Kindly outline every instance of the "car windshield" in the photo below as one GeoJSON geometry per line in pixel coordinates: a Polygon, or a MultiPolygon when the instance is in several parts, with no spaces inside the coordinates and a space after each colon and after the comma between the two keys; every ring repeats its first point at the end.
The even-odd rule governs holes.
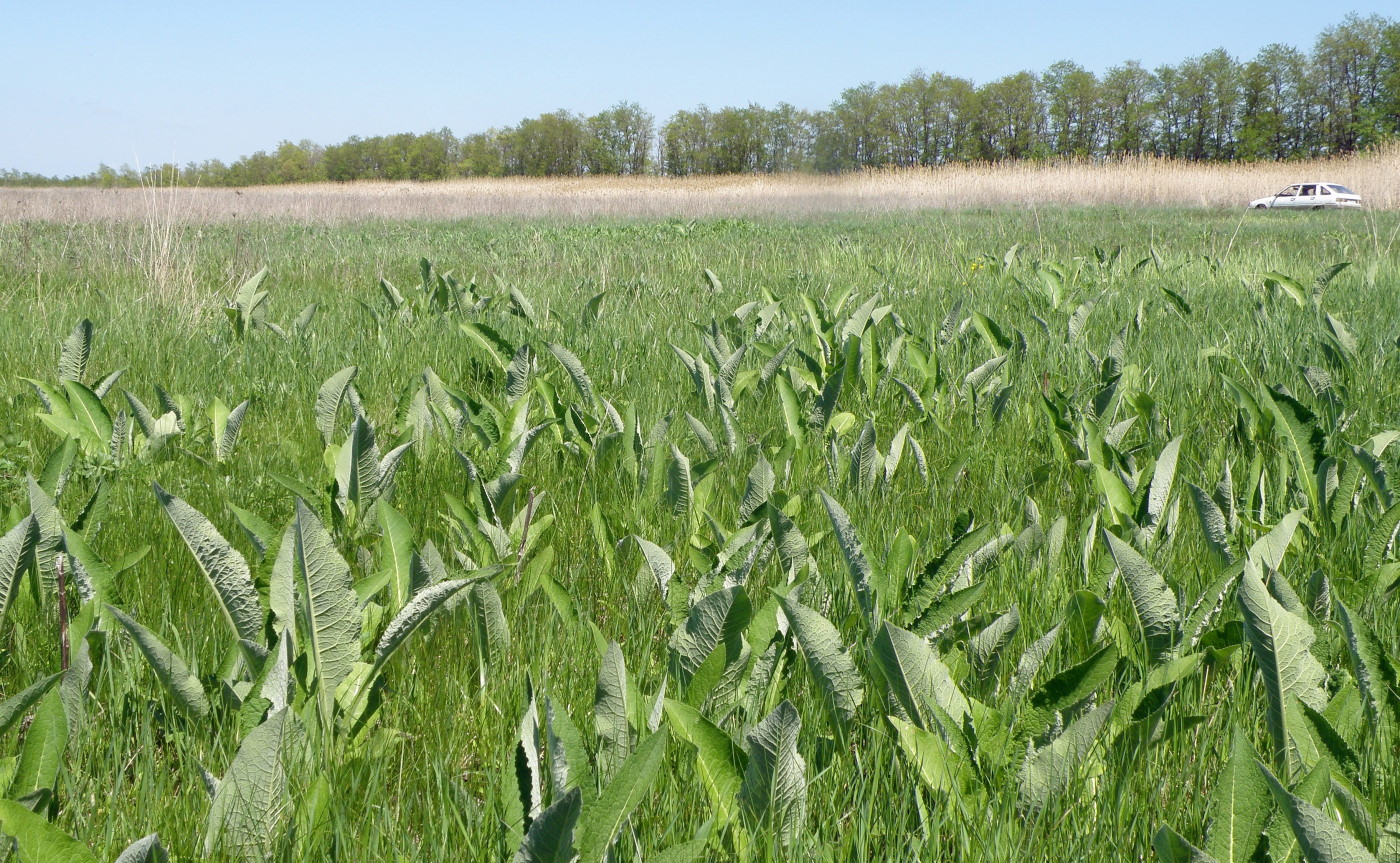
{"type": "Polygon", "coordinates": [[[1347,187],[1336,184],[1329,184],[1331,189],[1340,194],[1356,195],[1356,193],[1347,187]]]}

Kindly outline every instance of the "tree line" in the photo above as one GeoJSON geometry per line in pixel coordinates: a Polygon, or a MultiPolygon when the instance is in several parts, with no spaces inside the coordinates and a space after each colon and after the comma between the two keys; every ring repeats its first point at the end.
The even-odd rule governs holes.
{"type": "Polygon", "coordinates": [[[1400,136],[1400,22],[1380,16],[1350,16],[1319,34],[1310,52],[1274,43],[1246,61],[1219,49],[1151,70],[1132,60],[1097,74],[1072,61],[1057,62],[1039,74],[1024,70],[983,84],[946,74],[915,71],[898,84],[865,84],[845,90],[826,110],[805,110],[789,105],[682,109],[662,123],[639,105],[624,101],[591,117],[562,110],[458,138],[450,129],[363,138],[356,136],[334,145],[287,141],[227,164],[219,160],[136,169],[103,165],[90,175],[61,179],[0,170],[0,185],[129,185],[164,183],[235,186],[354,180],[433,180],[457,177],[838,172],[874,167],[931,166],[953,162],[1139,156],[1228,161],[1298,159],[1354,152],[1400,136]]]}

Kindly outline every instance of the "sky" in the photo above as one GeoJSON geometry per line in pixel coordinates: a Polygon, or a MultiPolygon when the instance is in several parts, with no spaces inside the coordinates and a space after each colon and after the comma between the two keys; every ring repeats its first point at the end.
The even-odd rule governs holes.
{"type": "Polygon", "coordinates": [[[803,109],[826,108],[845,89],[867,82],[896,83],[917,68],[985,81],[1069,59],[1097,73],[1130,59],[1152,68],[1221,48],[1244,60],[1272,42],[1310,49],[1318,34],[1350,13],[1396,16],[1395,0],[1178,0],[1151,4],[1100,0],[992,0],[958,4],[867,0],[863,3],[713,0],[705,3],[451,2],[234,2],[47,3],[0,0],[5,72],[0,79],[0,167],[57,176],[88,174],[102,162],[112,166],[234,159],[288,140],[333,144],[348,138],[450,128],[460,136],[562,108],[589,115],[624,100],[639,103],[662,121],[679,109],[787,102],[803,109]]]}

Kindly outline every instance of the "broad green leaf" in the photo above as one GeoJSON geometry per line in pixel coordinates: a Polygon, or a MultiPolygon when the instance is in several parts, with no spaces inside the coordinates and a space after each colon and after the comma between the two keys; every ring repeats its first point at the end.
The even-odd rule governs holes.
{"type": "Polygon", "coordinates": [[[113,863],[167,863],[168,856],[157,834],[151,833],[129,845],[116,859],[113,863]]]}
{"type": "Polygon", "coordinates": [[[1207,853],[1196,847],[1167,825],[1162,825],[1153,836],[1152,845],[1162,863],[1220,863],[1207,853]]]}
{"type": "Polygon", "coordinates": [[[672,455],[667,472],[666,505],[673,516],[684,517],[690,514],[693,497],[693,485],[690,460],[673,444],[670,449],[672,455]]]}
{"type": "Polygon", "coordinates": [[[969,713],[969,705],[949,671],[926,640],[886,621],[874,641],[872,655],[896,701],[909,719],[922,729],[931,730],[936,728],[937,716],[928,706],[933,705],[956,722],[961,724],[969,713]]]}
{"type": "Polygon", "coordinates": [[[935,637],[941,634],[951,625],[968,612],[981,597],[989,583],[984,580],[943,595],[927,606],[923,612],[910,622],[910,630],[922,637],[935,637]]]}
{"type": "Polygon", "coordinates": [[[30,726],[25,733],[17,770],[9,788],[8,797],[20,799],[29,794],[44,789],[57,792],[57,778],[64,751],[67,747],[69,725],[61,695],[58,691],[52,691],[40,702],[30,726]]]}
{"type": "Polygon", "coordinates": [[[847,565],[855,595],[868,627],[875,627],[874,606],[870,585],[872,568],[865,554],[851,518],[838,502],[822,490],[821,497],[832,525],[837,541],[847,565]]]}
{"type": "Polygon", "coordinates": [[[749,747],[748,760],[739,794],[739,805],[753,828],[772,831],[783,845],[789,845],[805,826],[807,818],[807,793],[806,764],[799,752],[797,744],[801,729],[801,718],[791,702],[784,700],[747,735],[749,747]]]}
{"type": "Polygon", "coordinates": [[[1266,570],[1278,570],[1285,554],[1292,541],[1303,514],[1301,510],[1296,510],[1282,517],[1277,525],[1250,547],[1248,555],[1257,566],[1261,566],[1266,570]]]}
{"type": "Polygon", "coordinates": [[[585,807],[577,843],[581,863],[603,863],[610,847],[627,819],[647,794],[659,773],[665,757],[669,735],[668,729],[664,726],[660,731],[647,737],[622,765],[596,801],[585,807]]]}
{"type": "Polygon", "coordinates": [[[520,797],[521,811],[526,827],[542,814],[544,786],[540,762],[541,743],[538,706],[531,679],[527,672],[525,683],[527,705],[519,724],[519,735],[515,750],[515,768],[517,789],[520,797]]]}
{"type": "Polygon", "coordinates": [[[965,376],[962,387],[962,394],[976,394],[1007,361],[1009,354],[1001,354],[990,359],[971,371],[965,376]]]}
{"type": "Polygon", "coordinates": [[[389,583],[391,587],[393,608],[402,608],[412,595],[412,563],[414,555],[412,527],[400,513],[387,503],[381,502],[376,508],[381,531],[380,547],[384,565],[390,573],[389,583]]]}
{"type": "Polygon", "coordinates": [[[92,452],[106,450],[110,443],[113,429],[112,418],[100,399],[91,389],[76,381],[69,380],[62,383],[75,421],[92,452]]]}
{"type": "Polygon", "coordinates": [[[562,346],[545,341],[545,347],[562,365],[577,389],[584,402],[591,407],[594,403],[596,398],[592,383],[582,363],[576,355],[562,346]]]}
{"type": "Polygon", "coordinates": [[[1120,523],[1123,516],[1131,517],[1134,513],[1134,508],[1132,496],[1118,474],[1102,465],[1095,462],[1094,469],[1099,488],[1108,504],[1110,511],[1107,516],[1113,519],[1113,523],[1120,523]]]}
{"type": "Polygon", "coordinates": [[[295,570],[297,525],[295,519],[289,521],[283,532],[277,556],[269,573],[268,584],[268,604],[272,615],[274,628],[294,637],[297,611],[295,570]]]}
{"type": "Polygon", "coordinates": [[[1142,527],[1150,543],[1162,523],[1171,495],[1183,438],[1177,437],[1170,441],[1159,453],[1145,502],[1145,517],[1142,527]]]}
{"type": "Polygon", "coordinates": [[[1228,523],[1219,506],[1207,492],[1194,484],[1188,483],[1188,488],[1207,543],[1220,560],[1227,564],[1233,560],[1233,551],[1230,544],[1228,523]]]}
{"type": "Polygon", "coordinates": [[[888,716],[888,720],[895,729],[901,747],[927,785],[936,792],[959,794],[975,782],[968,758],[954,751],[939,734],[923,729],[896,716],[888,716]]]}
{"type": "Polygon", "coordinates": [[[493,328],[483,323],[477,322],[463,322],[458,325],[461,330],[475,341],[486,353],[498,370],[506,370],[508,362],[507,357],[511,357],[515,350],[512,345],[493,328]]]}
{"type": "Polygon", "coordinates": [[[110,605],[105,605],[107,610],[128,632],[160,681],[180,708],[196,718],[204,718],[209,715],[211,707],[202,685],[183,660],[161,641],[155,634],[121,611],[110,605]]]}
{"type": "Polygon", "coordinates": [[[1206,830],[1205,850],[1220,863],[1249,863],[1260,843],[1261,834],[1271,807],[1268,786],[1255,765],[1257,755],[1246,734],[1237,726],[1233,726],[1229,756],[1211,791],[1209,805],[1210,822],[1206,830]]]}
{"type": "Polygon", "coordinates": [[[977,633],[967,644],[967,657],[974,677],[980,680],[987,680],[994,676],[1000,661],[1001,653],[1018,631],[1020,624],[1019,610],[1015,605],[1008,612],[999,616],[990,624],[977,633]]]}
{"type": "Polygon", "coordinates": [[[358,371],[357,367],[351,366],[342,369],[326,380],[318,390],[315,403],[315,423],[323,438],[324,444],[329,444],[334,435],[337,413],[346,393],[358,371]]]}
{"type": "Polygon", "coordinates": [[[663,599],[667,597],[670,582],[675,572],[675,565],[668,554],[659,546],[634,534],[632,538],[641,552],[648,568],[656,580],[663,599]]]}
{"type": "Polygon", "coordinates": [[[1363,558],[1363,574],[1370,575],[1381,567],[1388,551],[1392,550],[1400,525],[1400,502],[1384,512],[1374,523],[1368,535],[1363,558]]]}
{"type": "Polygon", "coordinates": [[[787,596],[780,596],[779,601],[790,622],[808,665],[828,707],[840,725],[849,722],[864,699],[865,694],[861,677],[837,629],[818,612],[787,596]]]}
{"type": "Polygon", "coordinates": [[[744,493],[739,506],[739,522],[746,525],[758,510],[770,497],[774,489],[775,479],[773,468],[760,452],[758,460],[747,476],[744,493]]]}
{"type": "Polygon", "coordinates": [[[1167,585],[1161,575],[1134,549],[1106,529],[1103,534],[1111,553],[1129,591],[1136,614],[1144,635],[1149,662],[1154,664],[1170,656],[1174,649],[1180,624],[1176,595],[1167,585]]]}
{"type": "Polygon", "coordinates": [[[785,375],[778,375],[774,380],[780,399],[784,422],[784,426],[789,438],[799,450],[803,447],[805,440],[805,425],[803,421],[798,397],[791,383],[785,375]]]}
{"type": "Polygon", "coordinates": [[[347,502],[354,505],[354,512],[365,513],[379,495],[381,480],[378,449],[373,428],[364,418],[357,416],[353,422],[348,436],[338,453],[335,475],[338,496],[343,506],[347,502]]]}
{"type": "Polygon", "coordinates": [[[413,632],[419,628],[457,592],[474,583],[468,579],[458,579],[430,585],[414,595],[387,626],[376,647],[374,665],[382,668],[413,632]]]}
{"type": "Polygon", "coordinates": [[[1381,829],[1378,841],[1378,851],[1377,856],[1380,863],[1400,863],[1400,813],[1391,815],[1381,829]]]}
{"type": "MultiPolygon", "coordinates": [[[[594,695],[594,713],[595,729],[601,741],[600,761],[609,764],[618,764],[631,748],[631,736],[629,718],[629,692],[627,671],[624,658],[619,644],[615,641],[609,643],[604,651],[594,695]]],[[[604,765],[603,773],[609,772],[604,765]]]]}
{"type": "Polygon", "coordinates": [[[1018,775],[1020,802],[1023,808],[1033,811],[1042,811],[1050,801],[1070,784],[1092,748],[1102,727],[1112,712],[1113,702],[1110,701],[1077,719],[1049,744],[1034,750],[1027,757],[1018,775]]]}
{"type": "Polygon", "coordinates": [[[269,551],[278,548],[279,534],[275,528],[257,513],[229,503],[228,507],[235,517],[246,538],[253,547],[259,561],[265,560],[269,551]]]}
{"type": "Polygon", "coordinates": [[[1246,634],[1257,662],[1268,700],[1267,720],[1277,763],[1291,774],[1302,766],[1296,736],[1307,734],[1306,730],[1292,727],[1290,705],[1295,698],[1319,711],[1326,706],[1325,671],[1309,650],[1315,638],[1310,625],[1304,620],[1286,611],[1268,591],[1252,561],[1246,567],[1237,589],[1237,597],[1244,621],[1246,634]]]}
{"type": "Polygon", "coordinates": [[[67,438],[50,453],[44,464],[37,482],[40,488],[52,498],[57,498],[63,490],[71,473],[78,451],[78,441],[72,438],[67,438]]]}
{"type": "Polygon", "coordinates": [[[1342,602],[1336,601],[1336,613],[1345,635],[1353,672],[1372,732],[1379,735],[1386,723],[1400,718],[1400,683],[1393,662],[1381,647],[1367,622],[1355,614],[1342,602]]]}
{"type": "Polygon", "coordinates": [[[515,352],[505,369],[506,375],[506,381],[505,390],[507,399],[513,402],[525,395],[528,389],[531,371],[531,360],[532,354],[528,345],[521,345],[515,352]]]}
{"type": "Polygon", "coordinates": [[[245,736],[214,797],[206,823],[204,838],[205,856],[222,847],[249,862],[270,859],[279,842],[283,823],[292,806],[288,790],[288,770],[283,758],[297,727],[288,707],[270,714],[266,720],[245,736]]]}
{"type": "Polygon", "coordinates": [[[250,404],[250,400],[244,400],[229,412],[217,436],[215,453],[217,461],[226,462],[231,459],[240,433],[243,419],[250,404]]]}
{"type": "Polygon", "coordinates": [[[1296,839],[1303,858],[1308,863],[1377,863],[1376,858],[1364,845],[1321,809],[1304,799],[1289,792],[1262,762],[1256,761],[1257,768],[1263,775],[1280,809],[1284,813],[1296,839]]]}
{"type": "Polygon", "coordinates": [[[697,769],[715,810],[716,826],[721,828],[732,820],[737,810],[737,795],[742,784],[747,758],[742,749],[723,731],[690,706],[678,701],[665,699],[664,708],[668,721],[676,736],[695,747],[697,751],[697,769]]]}
{"type": "Polygon", "coordinates": [[[72,381],[80,383],[86,379],[88,363],[90,358],[94,328],[91,320],[83,319],[75,327],[62,345],[58,370],[58,378],[60,382],[72,381]]]}
{"type": "MultiPolygon", "coordinates": [[[[971,581],[962,577],[965,571],[970,575],[972,567],[967,566],[979,550],[985,547],[992,536],[991,527],[985,525],[968,530],[955,538],[951,544],[937,557],[926,565],[912,586],[905,604],[906,618],[915,632],[929,633],[933,629],[917,622],[929,611],[935,600],[944,595],[947,590],[962,590],[974,585],[971,581]]],[[[960,615],[965,608],[958,611],[960,615]]]]}
{"type": "Polygon", "coordinates": [[[558,799],[533,820],[514,858],[515,863],[570,863],[575,859],[574,832],[582,807],[582,796],[579,788],[575,787],[561,795],[558,799]]]}
{"type": "Polygon", "coordinates": [[[18,593],[23,576],[31,567],[34,552],[38,544],[40,531],[38,520],[34,515],[29,515],[0,537],[0,623],[4,622],[8,610],[18,593]]]}
{"type": "Polygon", "coordinates": [[[551,776],[555,793],[560,794],[575,786],[582,786],[591,795],[593,787],[588,758],[582,735],[563,706],[550,696],[545,695],[545,720],[546,744],[549,755],[551,776]]]}
{"type": "MultiPolygon", "coordinates": [[[[64,675],[60,672],[42,679],[0,703],[0,736],[2,736],[25,716],[30,708],[40,700],[64,675]]],[[[2,789],[4,783],[0,783],[2,789]]]]}
{"type": "Polygon", "coordinates": [[[1031,736],[1045,729],[1053,720],[1054,714],[1065,710],[1081,702],[1110,679],[1118,661],[1118,649],[1112,644],[1107,644],[1082,662],[1061,672],[1045,682],[1032,693],[1026,711],[1022,713],[1019,722],[1023,736],[1031,736]]]}
{"type": "Polygon", "coordinates": [[[316,693],[324,729],[330,729],[336,690],[351,671],[359,656],[361,619],[348,565],[340,556],[329,533],[315,513],[300,498],[296,504],[293,539],[292,572],[301,624],[301,643],[312,664],[317,685],[316,693]]]}
{"type": "Polygon", "coordinates": [[[49,823],[43,816],[34,813],[19,803],[12,800],[0,800],[0,834],[12,837],[17,845],[17,863],[96,863],[97,859],[86,846],[49,823]]]}
{"type": "Polygon", "coordinates": [[[1019,660],[1008,686],[1007,691],[1010,698],[1014,700],[1021,698],[1028,690],[1057,640],[1063,624],[1057,624],[1026,648],[1019,660]]]}
{"type": "Polygon", "coordinates": [[[1319,456],[1322,446],[1322,435],[1311,412],[1292,397],[1264,388],[1260,390],[1262,396],[1261,407],[1271,412],[1276,421],[1274,427],[1281,444],[1293,460],[1298,471],[1296,479],[1302,485],[1312,505],[1312,511],[1315,518],[1320,518],[1318,489],[1315,481],[1319,456]]]}
{"type": "Polygon", "coordinates": [[[701,838],[670,847],[649,858],[647,863],[692,863],[699,858],[707,845],[708,839],[701,838]]]}
{"type": "Polygon", "coordinates": [[[491,670],[502,665],[506,661],[511,639],[508,621],[505,616],[500,596],[495,587],[489,580],[478,579],[470,587],[470,605],[473,628],[473,639],[478,657],[480,683],[484,688],[491,670]]]}
{"type": "Polygon", "coordinates": [[[670,641],[670,647],[673,652],[681,686],[688,686],[692,677],[709,656],[723,643],[731,649],[727,652],[738,655],[740,639],[753,616],[750,601],[743,587],[737,585],[716,591],[702,598],[691,610],[683,626],[675,631],[670,641]]]}
{"type": "Polygon", "coordinates": [[[225,617],[236,637],[261,644],[264,611],[246,561],[203,515],[182,500],[169,494],[158,484],[153,484],[154,493],[194,557],[199,567],[218,597],[225,617]]]}

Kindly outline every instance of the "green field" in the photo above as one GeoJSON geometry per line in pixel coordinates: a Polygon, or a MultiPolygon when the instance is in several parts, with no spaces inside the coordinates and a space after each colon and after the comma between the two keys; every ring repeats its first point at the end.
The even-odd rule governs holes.
{"type": "Polygon", "coordinates": [[[153,832],[174,859],[329,860],[855,860],[1196,860],[1185,841],[1217,860],[1400,861],[1400,574],[1395,493],[1400,411],[1400,215],[1334,213],[1277,214],[1105,208],[951,213],[793,221],[231,224],[176,228],[163,246],[143,225],[0,223],[0,797],[0,832],[18,836],[18,860],[109,860],[153,832]],[[59,572],[64,577],[72,669],[61,671],[59,572]]]}

